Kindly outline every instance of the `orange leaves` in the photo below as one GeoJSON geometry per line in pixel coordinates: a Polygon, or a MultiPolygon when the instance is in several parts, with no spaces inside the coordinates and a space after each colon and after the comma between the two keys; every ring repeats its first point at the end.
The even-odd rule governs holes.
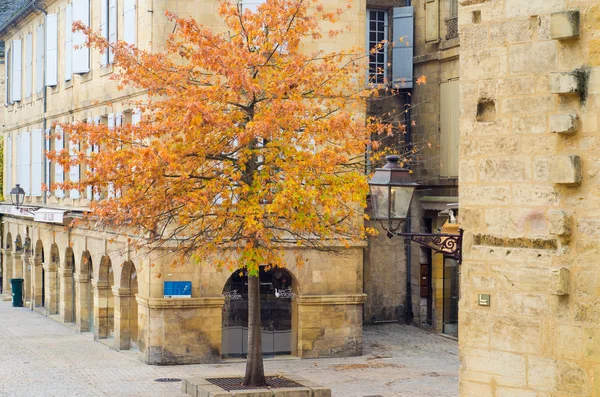
{"type": "MultiPolygon", "coordinates": [[[[62,126],[71,143],[81,143],[76,158],[58,152],[52,157],[64,166],[81,164],[85,170],[78,188],[91,186],[105,199],[93,202],[91,220],[132,231],[139,237],[131,240],[131,245],[165,244],[184,255],[192,254],[198,262],[210,261],[218,268],[246,268],[253,275],[261,264],[284,266],[287,260],[283,248],[294,250],[305,248],[327,249],[333,246],[346,246],[365,237],[363,210],[367,189],[364,167],[365,149],[373,132],[391,134],[392,127],[371,119],[367,126],[364,117],[364,99],[370,94],[359,85],[364,72],[363,54],[349,48],[336,53],[308,52],[302,44],[322,36],[321,25],[330,25],[342,49],[345,45],[339,34],[344,28],[338,22],[342,10],[320,5],[316,0],[268,0],[255,12],[246,9],[242,14],[233,2],[221,2],[219,13],[227,28],[214,31],[190,19],[166,14],[177,26],[176,32],[167,42],[164,53],[150,53],[120,42],[114,45],[116,65],[114,76],[122,87],[142,88],[149,99],[132,104],[143,111],[141,123],[111,127],[102,124],[84,123],[62,126]]],[[[87,29],[91,47],[105,52],[108,42],[87,29]]]]}

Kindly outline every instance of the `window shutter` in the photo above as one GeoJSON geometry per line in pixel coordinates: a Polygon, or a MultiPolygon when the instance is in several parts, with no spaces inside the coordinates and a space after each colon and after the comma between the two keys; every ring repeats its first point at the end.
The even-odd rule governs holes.
{"type": "MultiPolygon", "coordinates": [[[[69,177],[71,182],[78,182],[80,178],[80,165],[70,167],[69,172],[69,177]]],[[[71,160],[75,160],[77,156],[79,149],[79,144],[71,142],[69,144],[69,151],[71,160]]],[[[80,198],[80,192],[76,189],[70,189],[70,198],[80,198]]]]}
{"type": "MultiPolygon", "coordinates": [[[[100,24],[101,36],[109,41],[109,11],[108,0],[101,0],[101,20],[100,24]]],[[[110,62],[108,61],[109,55],[107,50],[104,54],[101,54],[101,65],[105,66],[110,62]]]]}
{"type": "Polygon", "coordinates": [[[459,84],[458,79],[440,84],[440,156],[441,160],[440,167],[440,176],[447,177],[458,177],[458,158],[459,136],[459,118],[460,114],[459,105],[460,99],[459,84]]]}
{"type": "Polygon", "coordinates": [[[16,170],[16,179],[15,184],[19,184],[22,185],[22,153],[21,134],[17,132],[15,139],[15,147],[16,145],[15,151],[16,156],[15,160],[16,170]]]}
{"type": "Polygon", "coordinates": [[[121,112],[117,112],[115,116],[115,125],[118,127],[122,126],[122,124],[123,116],[121,112]]]}
{"type": "Polygon", "coordinates": [[[141,115],[142,117],[141,110],[139,109],[135,109],[132,114],[132,119],[131,123],[134,125],[136,125],[141,122],[141,115]]]}
{"type": "Polygon", "coordinates": [[[425,38],[426,42],[437,42],[439,39],[439,0],[425,0],[425,38]]]}
{"type": "Polygon", "coordinates": [[[65,53],[64,62],[65,67],[64,71],[65,75],[64,77],[65,81],[70,81],[72,78],[73,52],[73,44],[72,40],[73,36],[72,29],[72,4],[66,5],[65,14],[65,38],[64,49],[65,53]]]}
{"type": "Polygon", "coordinates": [[[249,10],[253,12],[257,12],[258,8],[259,5],[263,4],[267,0],[243,0],[242,3],[242,10],[241,8],[242,14],[245,10],[249,10]]]}
{"type": "Polygon", "coordinates": [[[46,86],[58,86],[58,14],[48,14],[46,20],[46,71],[45,69],[46,77],[46,86]]]}
{"type": "Polygon", "coordinates": [[[13,160],[12,151],[12,137],[10,133],[7,136],[7,141],[5,154],[6,164],[5,170],[6,192],[5,197],[9,197],[9,191],[13,188],[12,183],[12,158],[13,160]]]}
{"type": "MultiPolygon", "coordinates": [[[[56,127],[55,135],[57,135],[55,139],[55,151],[58,153],[64,149],[64,132],[61,127],[56,127]]],[[[64,171],[62,166],[57,162],[55,164],[55,174],[54,183],[60,183],[64,182],[64,171]]],[[[64,191],[61,189],[55,189],[55,197],[60,198],[64,198],[64,191]]]]}
{"type": "Polygon", "coordinates": [[[12,93],[11,97],[12,101],[16,102],[21,100],[22,92],[22,40],[12,40],[12,58],[11,79],[11,83],[12,93]]]}
{"type": "Polygon", "coordinates": [[[32,95],[32,83],[33,75],[32,77],[33,70],[32,65],[33,67],[33,37],[31,33],[26,35],[25,52],[25,90],[24,97],[27,98],[32,95]]]}
{"type": "Polygon", "coordinates": [[[43,143],[44,138],[41,130],[33,130],[31,134],[32,162],[31,160],[32,167],[31,190],[31,195],[37,197],[42,196],[42,176],[43,168],[43,143]]]}
{"type": "Polygon", "coordinates": [[[136,44],[136,6],[135,0],[124,0],[123,23],[124,31],[123,40],[129,44],[136,44]]]}
{"type": "Polygon", "coordinates": [[[393,37],[392,60],[392,81],[395,88],[413,88],[413,66],[414,44],[414,11],[412,6],[409,7],[397,7],[393,9],[393,37]]]}
{"type": "MultiPolygon", "coordinates": [[[[73,73],[80,74],[88,73],[90,70],[90,49],[85,45],[86,41],[86,37],[84,33],[79,31],[73,33],[72,42],[74,48],[73,51],[73,73]]],[[[81,21],[86,26],[90,26],[90,0],[73,0],[73,21],[81,21]]]]}
{"type": "Polygon", "coordinates": [[[36,93],[42,93],[44,86],[44,76],[43,78],[44,69],[43,65],[44,59],[44,26],[40,25],[36,30],[36,70],[35,74],[36,88],[36,93]]]}
{"type": "MultiPolygon", "coordinates": [[[[117,31],[118,21],[117,4],[117,0],[109,0],[108,19],[108,39],[111,44],[115,44],[117,41],[117,31]]],[[[109,47],[108,54],[108,59],[109,63],[114,63],[114,52],[109,47]]]]}
{"type": "MultiPolygon", "coordinates": [[[[49,158],[44,154],[45,168],[45,181],[46,189],[49,189],[51,184],[51,176],[50,172],[51,168],[51,162],[49,158]]],[[[46,136],[44,137],[44,141],[45,151],[47,152],[51,150],[50,145],[50,141],[48,138],[51,134],[51,129],[47,127],[46,132],[46,136]]]]}
{"type": "Polygon", "coordinates": [[[7,107],[10,102],[10,91],[9,87],[10,87],[9,81],[10,57],[10,49],[6,49],[5,66],[5,107],[6,105],[7,107]]]}
{"type": "Polygon", "coordinates": [[[21,135],[21,139],[20,143],[21,147],[21,179],[21,186],[25,191],[27,196],[31,195],[30,173],[31,171],[31,136],[30,132],[23,132],[21,135]]]}

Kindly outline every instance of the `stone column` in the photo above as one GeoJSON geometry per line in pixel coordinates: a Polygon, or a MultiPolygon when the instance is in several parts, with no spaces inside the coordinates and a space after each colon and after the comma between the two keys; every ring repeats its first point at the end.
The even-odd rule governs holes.
{"type": "Polygon", "coordinates": [[[81,332],[90,330],[90,306],[93,306],[93,302],[90,302],[90,297],[88,293],[88,289],[91,288],[90,281],[90,274],[83,274],[75,273],[74,276],[76,296],[76,330],[81,332]]]}
{"type": "Polygon", "coordinates": [[[43,264],[43,268],[45,272],[45,297],[46,313],[49,315],[58,314],[58,295],[56,290],[57,286],[57,268],[55,264],[43,264]]]}
{"type": "Polygon", "coordinates": [[[35,259],[35,257],[32,261],[32,303],[33,301],[32,307],[42,307],[42,287],[43,283],[42,278],[42,265],[41,259],[35,259]]]}
{"type": "Polygon", "coordinates": [[[112,293],[108,281],[102,281],[92,280],[92,286],[94,290],[94,323],[95,321],[94,336],[95,339],[102,339],[110,336],[114,325],[113,314],[114,309],[111,305],[112,297],[112,293]]]}
{"type": "Polygon", "coordinates": [[[32,279],[31,275],[32,267],[32,258],[30,254],[26,252],[21,255],[22,267],[22,273],[24,281],[23,282],[23,298],[24,306],[28,307],[28,303],[31,299],[32,279]]]}
{"type": "Polygon", "coordinates": [[[114,297],[114,326],[115,348],[118,350],[127,350],[131,348],[131,342],[136,343],[138,338],[138,314],[136,297],[137,289],[121,288],[113,287],[112,290],[114,297]]]}
{"type": "Polygon", "coordinates": [[[66,323],[74,322],[73,313],[73,287],[74,289],[73,280],[73,269],[58,268],[58,274],[61,279],[60,286],[60,301],[59,303],[61,320],[66,323]]]}
{"type": "Polygon", "coordinates": [[[23,278],[23,257],[22,259],[23,254],[22,251],[17,251],[12,254],[13,258],[12,265],[13,263],[13,269],[12,278],[23,278]]]}
{"type": "Polygon", "coordinates": [[[10,249],[2,249],[3,259],[2,263],[3,267],[3,273],[2,288],[3,294],[10,295],[11,291],[10,279],[13,278],[12,252],[10,249]]]}

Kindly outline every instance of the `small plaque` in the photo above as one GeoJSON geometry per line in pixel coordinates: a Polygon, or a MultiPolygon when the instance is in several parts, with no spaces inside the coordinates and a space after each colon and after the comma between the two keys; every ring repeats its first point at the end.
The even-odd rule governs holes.
{"type": "Polygon", "coordinates": [[[478,305],[481,306],[490,306],[490,294],[479,294],[478,297],[478,305]]]}

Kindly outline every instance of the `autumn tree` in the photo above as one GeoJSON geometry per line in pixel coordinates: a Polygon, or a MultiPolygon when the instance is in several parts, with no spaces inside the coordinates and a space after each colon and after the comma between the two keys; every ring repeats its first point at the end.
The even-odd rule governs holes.
{"type": "Polygon", "coordinates": [[[245,268],[249,276],[249,337],[245,385],[260,386],[265,384],[261,344],[259,266],[285,267],[285,253],[294,252],[299,265],[302,261],[300,249],[332,250],[366,238],[363,216],[367,191],[365,149],[373,132],[386,133],[389,128],[376,123],[366,123],[364,78],[366,67],[364,50],[351,49],[334,53],[307,50],[305,43],[319,43],[323,36],[336,37],[344,33],[344,29],[322,32],[322,26],[334,26],[343,10],[328,9],[314,0],[268,0],[255,11],[243,10],[237,1],[222,1],[218,10],[226,28],[216,32],[192,19],[166,15],[176,26],[162,53],[151,53],[121,42],[112,45],[98,34],[76,23],[76,28],[87,31],[89,45],[104,52],[111,46],[116,60],[114,77],[121,85],[146,91],[147,99],[134,104],[144,113],[140,124],[114,127],[82,123],[63,126],[72,145],[80,145],[78,154],[71,158],[67,150],[49,155],[66,168],[81,165],[86,172],[79,182],[58,185],[64,189],[85,189],[90,186],[104,199],[93,202],[88,220],[136,234],[139,246],[169,244],[183,257],[231,271],[245,268]]]}

